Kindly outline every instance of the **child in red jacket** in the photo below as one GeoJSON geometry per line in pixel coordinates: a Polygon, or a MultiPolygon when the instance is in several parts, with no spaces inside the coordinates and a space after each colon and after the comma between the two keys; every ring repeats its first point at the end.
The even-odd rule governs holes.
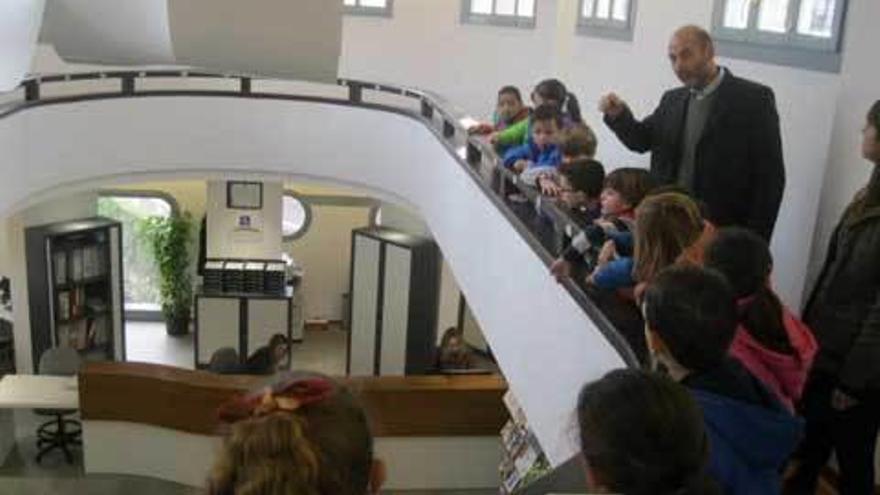
{"type": "Polygon", "coordinates": [[[735,290],[738,301],[739,325],[729,353],[736,358],[757,378],[763,382],[791,411],[801,397],[806,379],[817,350],[817,343],[810,329],[784,306],[770,287],[769,280],[772,268],[772,258],[766,241],[755,233],[741,228],[726,228],[718,231],[716,238],[709,246],[705,254],[704,263],[707,268],[713,268],[724,274],[735,290]]]}

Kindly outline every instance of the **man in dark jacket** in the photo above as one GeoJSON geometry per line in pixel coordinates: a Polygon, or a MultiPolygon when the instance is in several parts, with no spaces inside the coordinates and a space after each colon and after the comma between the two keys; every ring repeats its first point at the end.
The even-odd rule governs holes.
{"type": "Polygon", "coordinates": [[[696,26],[686,26],[676,31],[669,45],[669,56],[674,71],[685,86],[665,92],[657,109],[642,121],[636,120],[626,103],[613,93],[602,98],[600,105],[606,123],[629,149],[641,153],[651,151],[651,171],[659,184],[678,184],[690,190],[695,198],[707,204],[710,221],[719,226],[735,225],[751,229],[769,241],[776,221],[785,185],[785,173],[778,116],[773,91],[766,86],[734,76],[728,69],[716,65],[713,41],[706,31],[696,26]]]}
{"type": "Polygon", "coordinates": [[[655,362],[668,371],[670,377],[687,387],[702,408],[709,439],[710,462],[709,472],[729,495],[777,495],[781,488],[780,472],[797,443],[803,429],[802,422],[791,414],[766,387],[755,378],[736,360],[727,355],[736,330],[737,312],[734,293],[722,276],[716,272],[694,267],[672,267],[661,272],[646,291],[644,307],[648,348],[655,362]]]}

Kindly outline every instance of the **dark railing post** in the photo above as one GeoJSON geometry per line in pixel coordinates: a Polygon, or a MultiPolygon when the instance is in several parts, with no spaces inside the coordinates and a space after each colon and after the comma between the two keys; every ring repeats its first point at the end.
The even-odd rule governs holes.
{"type": "Polygon", "coordinates": [[[349,94],[349,101],[353,103],[361,103],[363,100],[363,89],[362,85],[352,82],[348,82],[349,94]]]}
{"type": "Polygon", "coordinates": [[[38,80],[29,80],[24,83],[25,93],[25,101],[34,101],[39,100],[40,96],[40,86],[38,80]]]}
{"type": "Polygon", "coordinates": [[[443,132],[443,136],[448,139],[452,138],[455,134],[455,128],[453,124],[447,120],[444,119],[443,132]]]}
{"type": "Polygon", "coordinates": [[[134,74],[122,76],[121,80],[121,84],[122,94],[128,96],[134,95],[135,91],[135,83],[134,74]]]}
{"type": "Polygon", "coordinates": [[[244,77],[240,78],[240,89],[241,93],[246,95],[251,93],[251,78],[247,77],[244,77]]]}
{"type": "Polygon", "coordinates": [[[482,152],[477,145],[469,140],[467,143],[467,151],[466,156],[468,163],[473,166],[477,165],[481,162],[482,158],[482,152]]]}
{"type": "Polygon", "coordinates": [[[421,112],[422,116],[429,120],[433,118],[434,110],[430,103],[425,100],[421,100],[421,112]]]}

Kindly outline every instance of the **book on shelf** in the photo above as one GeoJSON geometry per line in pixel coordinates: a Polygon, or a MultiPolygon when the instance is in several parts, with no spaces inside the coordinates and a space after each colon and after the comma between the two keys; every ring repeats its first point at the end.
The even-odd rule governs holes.
{"type": "Polygon", "coordinates": [[[84,256],[82,248],[76,248],[71,251],[71,278],[75,283],[84,279],[84,256]]]}
{"type": "Polygon", "coordinates": [[[56,310],[57,319],[64,320],[70,319],[71,311],[71,296],[70,291],[58,291],[58,307],[56,310]]]}
{"type": "Polygon", "coordinates": [[[67,283],[67,253],[64,251],[58,251],[53,254],[54,276],[54,281],[56,285],[63,285],[67,283]]]}
{"type": "Polygon", "coordinates": [[[109,342],[108,334],[109,320],[109,315],[95,318],[89,328],[89,340],[92,346],[103,346],[109,342]]]}
{"type": "Polygon", "coordinates": [[[97,260],[96,253],[96,246],[90,246],[83,248],[83,278],[88,279],[95,277],[97,274],[95,265],[97,260]]]}
{"type": "Polygon", "coordinates": [[[75,338],[72,346],[78,350],[84,350],[89,348],[88,333],[88,320],[81,320],[74,323],[71,327],[75,329],[75,338]]]}
{"type": "Polygon", "coordinates": [[[67,314],[62,313],[61,316],[66,319],[73,319],[78,318],[84,315],[85,290],[81,287],[77,287],[68,291],[69,296],[69,310],[67,314]]]}

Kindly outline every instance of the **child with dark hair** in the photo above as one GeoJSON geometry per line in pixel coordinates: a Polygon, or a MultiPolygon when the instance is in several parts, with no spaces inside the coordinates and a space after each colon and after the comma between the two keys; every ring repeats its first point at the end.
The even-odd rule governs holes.
{"type": "MultiPolygon", "coordinates": [[[[531,95],[532,102],[535,108],[545,104],[557,109],[562,117],[561,127],[566,129],[583,121],[579,104],[577,98],[569,92],[563,83],[556,79],[549,79],[540,82],[534,89],[531,95]]],[[[531,127],[535,119],[526,119],[508,127],[504,131],[493,133],[490,137],[490,142],[500,149],[507,149],[511,147],[526,144],[532,134],[531,127]]]]}
{"type": "Polygon", "coordinates": [[[531,129],[532,135],[526,144],[510,149],[504,156],[503,162],[504,166],[523,176],[523,180],[534,185],[539,175],[554,170],[561,162],[561,155],[559,145],[561,137],[562,117],[557,108],[550,105],[542,105],[535,109],[532,118],[533,124],[531,129]]]}
{"type": "Polygon", "coordinates": [[[736,495],[776,494],[780,492],[780,471],[800,438],[803,425],[771,393],[737,361],[727,355],[734,337],[738,320],[734,292],[721,274],[698,267],[685,265],[667,268],[654,277],[645,294],[643,306],[647,344],[655,366],[663,368],[672,379],[688,388],[702,408],[710,440],[710,472],[722,486],[725,493],[736,495]]]}
{"type": "Polygon", "coordinates": [[[704,259],[705,267],[717,270],[725,276],[733,288],[737,301],[737,314],[739,325],[730,351],[753,375],[759,379],[792,411],[800,398],[818,346],[811,330],[783,305],[770,286],[770,278],[773,262],[767,242],[761,237],[748,229],[732,227],[719,230],[714,240],[707,248],[704,259]]]}
{"type": "MultiPolygon", "coordinates": [[[[571,244],[555,262],[551,267],[551,273],[558,279],[566,278],[570,276],[573,263],[584,263],[590,267],[614,262],[605,274],[613,278],[609,280],[600,276],[598,286],[604,289],[613,289],[626,286],[623,282],[618,283],[619,274],[631,281],[632,261],[632,235],[634,224],[635,209],[653,187],[653,181],[647,170],[638,168],[621,168],[611,172],[606,176],[600,196],[600,218],[596,220],[594,225],[586,226],[583,232],[572,240],[571,244]],[[610,240],[614,249],[613,254],[607,244],[610,240]],[[625,259],[618,261],[611,259],[618,256],[625,259]]],[[[589,280],[595,284],[596,280],[589,280]]]]}
{"type": "Polygon", "coordinates": [[[209,476],[208,493],[212,495],[308,494],[361,495],[378,493],[386,477],[383,463],[374,458],[373,439],[364,410],[349,390],[327,377],[311,373],[293,373],[267,388],[237,399],[225,405],[218,411],[221,421],[231,425],[222,449],[209,476]]]}
{"type": "Polygon", "coordinates": [[[710,448],[701,410],[685,388],[664,376],[640,370],[616,370],[585,386],[580,392],[577,411],[580,434],[581,451],[586,465],[589,492],[616,493],[624,495],[650,495],[665,494],[688,495],[721,495],[719,487],[707,472],[710,448]]]}
{"type": "Polygon", "coordinates": [[[496,109],[494,113],[492,123],[480,123],[468,129],[469,134],[486,135],[495,132],[500,132],[512,126],[524,121],[528,120],[530,113],[530,108],[524,105],[519,89],[514,86],[504,86],[498,91],[497,98],[496,109]]]}
{"type": "Polygon", "coordinates": [[[600,196],[605,176],[605,170],[601,163],[592,159],[580,159],[570,162],[561,164],[558,170],[558,185],[554,192],[558,195],[560,203],[564,206],[571,216],[580,226],[585,227],[592,224],[601,214],[600,196]]]}
{"type": "MultiPolygon", "coordinates": [[[[560,144],[561,158],[561,164],[563,165],[578,161],[590,160],[602,166],[594,160],[597,145],[597,141],[594,132],[585,124],[578,124],[563,131],[560,144]]],[[[558,170],[549,169],[537,177],[536,184],[543,194],[549,196],[559,196],[561,181],[558,175],[558,170]]],[[[597,186],[601,193],[602,182],[600,182],[597,186]]],[[[604,181],[604,167],[602,167],[602,181],[604,181]]],[[[598,198],[599,192],[593,195],[598,198]]]]}

